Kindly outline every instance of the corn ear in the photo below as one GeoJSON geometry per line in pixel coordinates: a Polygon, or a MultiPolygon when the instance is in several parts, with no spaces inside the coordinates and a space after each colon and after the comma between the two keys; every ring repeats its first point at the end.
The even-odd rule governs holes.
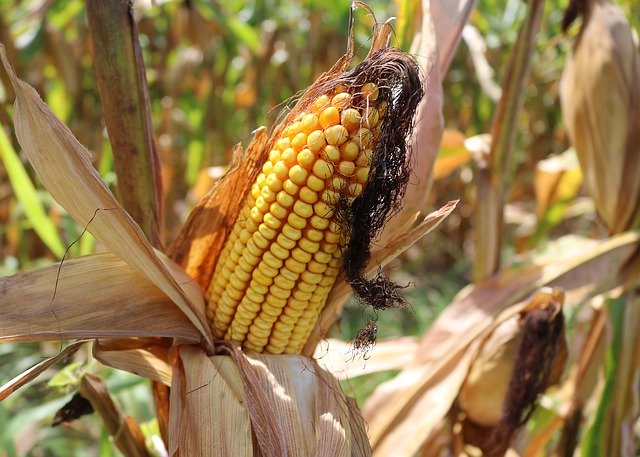
{"type": "Polygon", "coordinates": [[[300,353],[314,326],[346,259],[349,268],[347,272],[357,293],[374,297],[386,306],[401,301],[393,286],[380,291],[387,284],[383,278],[370,283],[361,278],[371,239],[378,233],[388,213],[397,206],[409,176],[405,143],[421,93],[416,63],[401,52],[386,49],[373,55],[359,67],[336,78],[313,85],[289,117],[275,130],[269,143],[268,155],[226,240],[207,291],[207,315],[215,338],[234,341],[251,350],[272,353],[300,353]],[[393,98],[392,92],[404,89],[407,81],[417,90],[405,96],[412,102],[407,105],[393,98]],[[389,118],[400,123],[394,127],[401,134],[389,139],[389,118]],[[362,236],[353,237],[355,223],[361,224],[362,236]]]}

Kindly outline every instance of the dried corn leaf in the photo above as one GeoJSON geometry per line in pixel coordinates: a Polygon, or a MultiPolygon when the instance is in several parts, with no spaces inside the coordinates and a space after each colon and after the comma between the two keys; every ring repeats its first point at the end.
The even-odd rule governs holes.
{"type": "Polygon", "coordinates": [[[0,387],[0,402],[2,401],[21,387],[31,382],[41,374],[50,368],[58,362],[65,359],[73,354],[88,341],[84,340],[75,342],[67,346],[54,356],[46,359],[40,362],[36,365],[12,379],[0,387]]]}
{"type": "Polygon", "coordinates": [[[640,234],[627,233],[602,241],[598,246],[567,260],[564,252],[556,252],[559,260],[524,271],[508,271],[462,292],[440,316],[423,338],[414,361],[394,379],[378,387],[364,406],[364,417],[370,427],[371,441],[376,455],[390,455],[383,453],[393,450],[393,456],[413,455],[434,430],[449,409],[465,378],[470,362],[479,342],[495,322],[499,322],[520,311],[527,302],[516,303],[543,286],[561,287],[566,291],[566,306],[574,306],[587,298],[610,288],[619,282],[624,266],[635,254],[640,242],[640,234]]]}
{"type": "Polygon", "coordinates": [[[4,47],[0,47],[0,54],[16,94],[14,117],[17,137],[28,159],[45,186],[60,205],[67,209],[77,222],[83,226],[111,250],[159,288],[178,306],[205,337],[209,338],[209,329],[204,316],[204,305],[202,294],[197,285],[190,282],[178,284],[154,252],[147,239],[128,213],[124,210],[103,182],[91,163],[90,154],[65,125],[57,118],[32,87],[17,77],[8,61],[4,47]]]}
{"type": "Polygon", "coordinates": [[[402,337],[381,341],[377,341],[375,346],[368,351],[366,359],[358,356],[354,351],[351,344],[335,339],[329,339],[321,343],[316,349],[314,358],[320,366],[330,372],[339,380],[349,379],[368,374],[402,368],[414,359],[418,344],[417,338],[411,337],[402,337]]]}
{"type": "MultiPolygon", "coordinates": [[[[373,275],[381,268],[385,266],[424,236],[436,228],[456,207],[458,201],[451,201],[438,210],[427,215],[418,226],[406,233],[402,233],[381,248],[373,252],[372,256],[365,271],[365,275],[373,275]]],[[[304,355],[312,355],[317,345],[340,315],[345,302],[351,292],[351,289],[347,280],[340,277],[336,282],[316,324],[303,351],[304,355]]]]}
{"type": "Polygon", "coordinates": [[[180,310],[153,284],[121,259],[110,253],[103,253],[67,261],[35,270],[0,279],[0,341],[30,341],[59,340],[77,338],[161,336],[177,337],[196,342],[201,340],[200,333],[180,310]]]}
{"type": "Polygon", "coordinates": [[[582,29],[563,71],[560,86],[560,91],[564,121],[581,163],[587,188],[596,202],[596,208],[612,233],[617,233],[630,227],[634,220],[638,223],[640,195],[640,50],[622,10],[611,0],[591,0],[585,3],[586,11],[582,29]]]}
{"type": "Polygon", "coordinates": [[[145,446],[145,439],[137,423],[132,417],[124,416],[110,396],[104,381],[95,375],[88,374],[83,377],[79,387],[79,393],[90,402],[94,410],[100,415],[102,422],[105,426],[115,445],[124,455],[132,457],[149,457],[150,455],[145,446]]]}
{"type": "Polygon", "coordinates": [[[220,356],[208,357],[197,348],[182,346],[175,362],[171,398],[172,423],[170,441],[170,455],[178,451],[183,455],[227,455],[242,456],[265,455],[317,455],[336,456],[367,455],[368,443],[362,441],[364,426],[358,414],[352,414],[352,408],[335,380],[311,360],[300,356],[243,355],[237,348],[230,348],[232,356],[220,356]]]}
{"type": "Polygon", "coordinates": [[[137,338],[135,339],[102,339],[96,340],[93,346],[93,354],[96,359],[106,365],[125,371],[171,386],[172,368],[169,362],[169,349],[160,344],[161,340],[154,338],[137,338]]]}

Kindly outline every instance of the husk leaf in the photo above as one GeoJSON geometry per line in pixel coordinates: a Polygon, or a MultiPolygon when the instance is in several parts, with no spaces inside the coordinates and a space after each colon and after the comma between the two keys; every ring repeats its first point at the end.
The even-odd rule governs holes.
{"type": "Polygon", "coordinates": [[[187,318],[160,289],[118,257],[110,253],[102,253],[67,261],[0,279],[0,341],[39,341],[81,338],[162,336],[176,337],[195,342],[200,342],[201,334],[187,318]]]}
{"type": "Polygon", "coordinates": [[[191,282],[178,284],[158,257],[139,227],[115,199],[92,165],[90,154],[41,99],[31,86],[17,78],[8,60],[4,47],[0,45],[0,56],[16,93],[14,109],[14,119],[17,137],[29,161],[47,189],[58,203],[66,209],[80,225],[84,227],[111,250],[159,288],[182,310],[206,339],[210,341],[209,329],[204,316],[204,304],[201,290],[191,282]]]}

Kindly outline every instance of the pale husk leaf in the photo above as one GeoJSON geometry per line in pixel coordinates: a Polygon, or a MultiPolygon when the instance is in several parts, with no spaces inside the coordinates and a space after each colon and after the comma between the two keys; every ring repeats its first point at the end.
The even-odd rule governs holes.
{"type": "MultiPolygon", "coordinates": [[[[443,312],[423,338],[414,361],[394,379],[378,387],[366,403],[363,411],[365,419],[370,427],[371,441],[376,455],[385,455],[384,451],[394,450],[394,456],[412,455],[434,430],[449,409],[464,380],[477,345],[492,326],[518,312],[526,305],[526,301],[517,303],[537,289],[546,286],[559,287],[565,290],[566,306],[574,306],[585,299],[610,288],[619,282],[622,270],[638,249],[640,234],[626,233],[601,242],[589,250],[582,249],[568,260],[558,261],[524,271],[508,271],[472,288],[463,290],[450,306],[443,312]],[[444,391],[434,391],[435,386],[445,386],[444,391]]],[[[558,258],[567,259],[567,253],[560,252],[558,258]]]]}
{"type": "Polygon", "coordinates": [[[157,338],[138,338],[134,339],[99,339],[94,342],[93,349],[93,354],[96,359],[106,365],[144,377],[154,381],[160,382],[170,387],[172,379],[172,368],[169,362],[169,349],[160,344],[161,340],[157,338]]]}
{"type": "Polygon", "coordinates": [[[54,356],[46,359],[12,379],[0,387],[0,402],[2,401],[21,387],[31,382],[44,372],[60,361],[63,360],[72,355],[86,343],[86,340],[82,340],[70,344],[60,351],[54,356]]]}
{"type": "Polygon", "coordinates": [[[4,47],[0,47],[0,55],[16,93],[16,100],[14,108],[14,119],[17,137],[29,161],[47,189],[58,203],[68,211],[80,225],[84,227],[111,250],[159,288],[181,309],[206,338],[210,339],[208,326],[204,314],[204,303],[200,289],[192,282],[178,284],[158,257],[141,230],[101,180],[91,163],[91,155],[41,99],[32,87],[17,77],[8,61],[4,47]]]}
{"type": "Polygon", "coordinates": [[[318,364],[331,373],[338,379],[343,380],[350,379],[368,374],[402,368],[414,359],[418,346],[418,340],[414,337],[402,337],[379,341],[367,353],[365,358],[356,353],[350,343],[335,339],[328,339],[320,343],[316,349],[314,356],[318,364]]]}
{"type": "Polygon", "coordinates": [[[359,414],[352,414],[352,405],[348,403],[337,382],[310,359],[298,356],[279,356],[257,354],[245,355],[236,348],[230,347],[231,356],[206,356],[199,348],[181,346],[174,365],[173,385],[171,393],[171,421],[170,452],[172,456],[178,449],[181,455],[225,455],[244,456],[315,455],[338,456],[367,455],[368,443],[362,441],[364,425],[359,414]]]}
{"type": "MultiPolygon", "coordinates": [[[[451,201],[438,210],[431,213],[424,218],[419,225],[407,232],[401,234],[373,253],[364,275],[372,275],[382,268],[427,234],[436,228],[456,207],[458,201],[451,201]]],[[[336,282],[315,326],[303,351],[304,355],[312,355],[317,345],[340,315],[346,300],[351,292],[351,288],[346,278],[340,277],[336,282]]]]}
{"type": "Polygon", "coordinates": [[[640,50],[622,10],[614,2],[606,0],[589,0],[583,27],[563,71],[560,86],[560,93],[564,122],[577,152],[584,173],[585,185],[595,201],[598,212],[613,234],[628,228],[638,214],[640,195],[640,50]]]}
{"type": "Polygon", "coordinates": [[[175,337],[197,342],[201,339],[200,333],[181,311],[156,286],[121,259],[110,253],[102,253],[67,261],[0,279],[0,341],[37,341],[81,338],[158,336],[175,337]]]}

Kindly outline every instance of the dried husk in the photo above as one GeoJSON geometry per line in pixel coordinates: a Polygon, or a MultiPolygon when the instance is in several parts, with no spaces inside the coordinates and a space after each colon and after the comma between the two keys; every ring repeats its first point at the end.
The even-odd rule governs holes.
{"type": "Polygon", "coordinates": [[[560,88],[560,92],[564,122],[581,164],[587,189],[594,199],[598,212],[612,233],[618,233],[628,228],[637,227],[640,222],[640,51],[636,40],[623,12],[612,0],[588,0],[582,28],[563,71],[560,88]]]}
{"type": "Polygon", "coordinates": [[[171,393],[171,432],[169,450],[171,455],[178,451],[183,455],[283,456],[287,455],[350,456],[362,456],[371,455],[364,424],[356,408],[345,396],[334,377],[319,367],[313,360],[299,356],[268,355],[256,354],[246,356],[236,347],[229,346],[230,355],[208,357],[195,347],[183,346],[175,350],[173,381],[171,393]]]}

